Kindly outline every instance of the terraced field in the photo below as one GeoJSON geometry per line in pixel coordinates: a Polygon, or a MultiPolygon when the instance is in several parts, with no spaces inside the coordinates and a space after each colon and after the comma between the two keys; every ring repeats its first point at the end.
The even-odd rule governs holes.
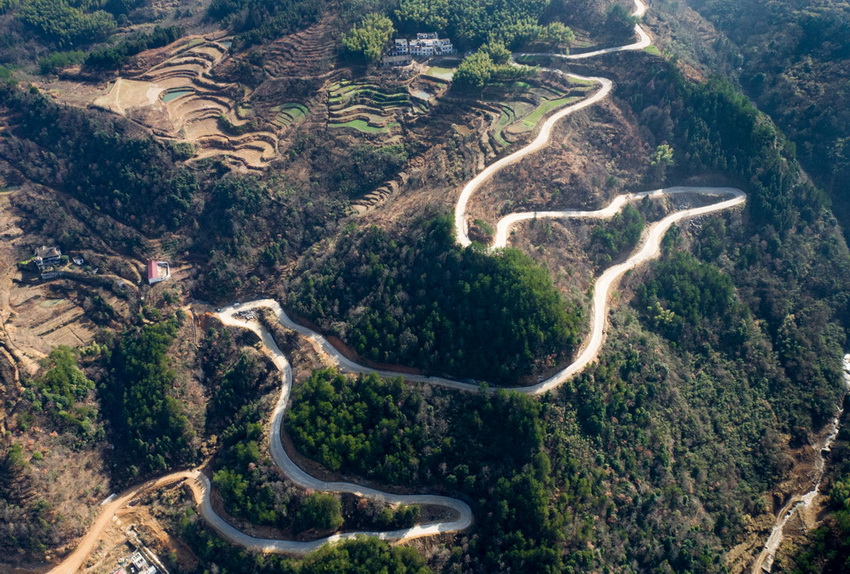
{"type": "Polygon", "coordinates": [[[271,111],[275,113],[271,123],[280,129],[285,129],[301,121],[309,114],[309,110],[305,105],[298,103],[288,103],[272,107],[271,111]]]}
{"type": "Polygon", "coordinates": [[[328,128],[350,128],[366,134],[390,134],[399,124],[404,115],[413,116],[428,113],[429,107],[422,99],[413,99],[406,88],[393,89],[380,87],[374,84],[342,80],[328,85],[328,128]]]}
{"type": "Polygon", "coordinates": [[[277,155],[279,132],[309,114],[305,105],[292,103],[280,106],[272,123],[258,121],[243,86],[216,80],[211,71],[228,56],[230,42],[222,37],[186,37],[163,49],[159,62],[134,77],[118,79],[105,94],[95,99],[93,105],[127,116],[148,127],[159,137],[192,142],[197,150],[195,159],[223,155],[235,163],[251,169],[262,169],[277,155]]]}
{"type": "Polygon", "coordinates": [[[509,85],[498,86],[484,95],[484,102],[490,105],[487,111],[493,115],[490,131],[490,143],[494,149],[488,151],[487,155],[494,154],[514,143],[521,136],[534,130],[543,118],[552,112],[586,97],[587,93],[593,89],[592,85],[586,82],[574,81],[562,81],[557,83],[550,79],[543,79],[530,82],[514,82],[509,85]]]}
{"type": "Polygon", "coordinates": [[[324,21],[302,31],[275,41],[262,48],[263,69],[273,78],[288,77],[302,77],[310,75],[319,75],[330,71],[333,67],[335,42],[330,32],[331,28],[329,21],[324,21]]]}

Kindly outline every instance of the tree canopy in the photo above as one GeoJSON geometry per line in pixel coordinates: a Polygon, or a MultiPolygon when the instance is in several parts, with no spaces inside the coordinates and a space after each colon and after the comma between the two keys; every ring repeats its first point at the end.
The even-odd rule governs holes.
{"type": "Polygon", "coordinates": [[[388,43],[395,33],[395,29],[391,20],[387,17],[377,13],[372,13],[365,16],[358,25],[353,26],[350,31],[342,36],[342,46],[350,56],[368,63],[373,63],[380,60],[388,43]]]}

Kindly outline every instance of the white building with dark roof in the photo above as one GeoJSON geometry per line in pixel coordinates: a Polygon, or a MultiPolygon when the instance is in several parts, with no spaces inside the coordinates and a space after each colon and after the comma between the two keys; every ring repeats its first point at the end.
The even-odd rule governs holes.
{"type": "Polygon", "coordinates": [[[400,65],[409,63],[410,60],[402,57],[404,56],[411,56],[426,57],[439,56],[453,54],[456,52],[451,40],[446,38],[440,39],[437,33],[418,33],[416,39],[395,39],[393,44],[382,60],[383,65],[400,65]]]}

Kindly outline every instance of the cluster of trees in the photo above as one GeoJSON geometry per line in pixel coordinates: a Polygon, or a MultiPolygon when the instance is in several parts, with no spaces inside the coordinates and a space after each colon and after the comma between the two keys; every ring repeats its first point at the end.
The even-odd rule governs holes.
{"type": "Polygon", "coordinates": [[[17,124],[9,138],[5,138],[0,146],[0,154],[32,180],[64,191],[84,203],[101,210],[118,220],[147,231],[176,229],[186,222],[191,202],[198,189],[198,181],[193,172],[177,166],[172,151],[152,136],[143,134],[126,121],[67,106],[60,106],[34,89],[26,91],[13,84],[5,83],[0,88],[0,103],[16,116],[17,124]]]}
{"type": "Polygon", "coordinates": [[[99,429],[97,425],[98,413],[97,408],[91,404],[90,395],[95,386],[77,365],[77,354],[74,349],[66,346],[60,346],[53,349],[47,359],[44,373],[34,380],[34,386],[23,393],[35,411],[44,411],[64,430],[69,430],[84,440],[91,440],[95,438],[99,429]]]}
{"type": "Polygon", "coordinates": [[[244,48],[291,33],[319,20],[326,9],[326,0],[212,0],[208,8],[208,15],[217,20],[222,20],[233,28],[238,34],[236,41],[244,48]]]}
{"type": "Polygon", "coordinates": [[[513,49],[536,40],[553,41],[558,44],[567,44],[572,41],[572,37],[563,26],[548,26],[541,24],[547,15],[548,2],[539,0],[460,0],[456,1],[442,0],[402,0],[393,16],[403,32],[434,31],[449,36],[460,48],[471,48],[479,46],[488,41],[498,41],[513,49]]]}
{"type": "Polygon", "coordinates": [[[353,379],[333,370],[314,371],[310,378],[294,390],[292,407],[287,412],[287,428],[294,442],[302,452],[334,471],[351,471],[390,484],[402,484],[415,482],[422,471],[419,466],[425,447],[425,427],[421,421],[425,407],[421,393],[409,392],[401,379],[382,381],[374,374],[353,379]]]}
{"type": "Polygon", "coordinates": [[[480,90],[489,83],[495,73],[507,69],[506,63],[510,56],[510,52],[502,44],[498,44],[493,50],[480,49],[464,58],[457,68],[453,78],[453,86],[462,89],[471,89],[480,90]],[[494,61],[491,52],[495,52],[499,61],[494,61]]]}
{"type": "Polygon", "coordinates": [[[236,421],[222,432],[219,438],[221,446],[216,461],[217,469],[213,476],[213,484],[221,495],[225,510],[232,516],[245,519],[254,524],[284,527],[291,526],[297,502],[294,489],[280,479],[265,452],[261,406],[255,402],[242,408],[236,413],[236,421]]]}
{"type": "Polygon", "coordinates": [[[850,142],[846,127],[850,118],[850,91],[846,87],[850,77],[850,52],[846,39],[850,33],[850,7],[843,3],[819,3],[802,5],[786,0],[779,0],[766,5],[753,0],[746,0],[732,4],[718,0],[690,0],[689,4],[727,36],[722,55],[731,62],[728,74],[739,79],[743,88],[762,110],[769,114],[796,146],[800,159],[817,184],[832,196],[834,210],[847,230],[850,219],[850,197],[838,183],[850,177],[850,142]]]}
{"type": "Polygon", "coordinates": [[[645,227],[646,222],[640,211],[632,205],[627,205],[608,222],[604,222],[596,225],[591,232],[591,247],[595,261],[598,267],[607,268],[607,264],[631,251],[637,244],[645,227]]]}
{"type": "Polygon", "coordinates": [[[748,208],[752,231],[769,225],[778,232],[785,233],[797,225],[811,222],[821,213],[824,206],[824,195],[802,177],[792,144],[779,132],[767,116],[758,111],[752,102],[725,81],[716,78],[704,83],[690,82],[667,63],[653,63],[641,80],[649,82],[649,89],[631,96],[631,103],[641,114],[641,121],[649,128],[658,144],[655,159],[666,164],[666,170],[675,169],[676,176],[713,170],[724,172],[742,182],[749,193],[748,208]],[[679,150],[677,162],[666,161],[668,148],[679,150]]]}
{"type": "Polygon", "coordinates": [[[216,300],[228,299],[242,288],[257,285],[259,280],[273,275],[278,265],[292,258],[335,228],[335,221],[341,216],[342,207],[333,197],[312,195],[310,188],[292,186],[281,178],[272,178],[264,181],[256,176],[220,173],[209,187],[210,194],[202,212],[197,215],[198,226],[193,245],[195,252],[204,254],[205,273],[200,277],[199,289],[204,296],[216,300]]]}
{"type": "Polygon", "coordinates": [[[743,360],[714,353],[681,359],[673,350],[659,355],[657,341],[646,333],[617,343],[601,362],[541,401],[513,393],[461,395],[369,377],[346,378],[334,371],[316,371],[297,393],[286,425],[297,449],[331,467],[383,482],[441,488],[471,501],[478,519],[475,544],[460,542],[482,570],[550,571],[630,568],[641,570],[723,572],[722,552],[745,532],[747,517],[761,512],[761,496],[788,467],[774,415],[765,401],[773,356],[756,333],[745,342],[743,360]],[[604,553],[587,552],[587,543],[604,540],[604,553]]]}
{"type": "Polygon", "coordinates": [[[46,39],[62,48],[66,48],[101,41],[114,31],[117,25],[114,16],[108,12],[98,9],[88,12],[89,7],[101,8],[97,2],[70,2],[66,0],[21,0],[17,15],[19,19],[46,39]]]}
{"type": "Polygon", "coordinates": [[[86,68],[96,70],[116,70],[125,65],[131,57],[146,50],[165,46],[179,39],[183,34],[183,30],[178,26],[172,26],[166,27],[156,26],[149,32],[136,33],[114,45],[101,46],[88,53],[83,61],[86,68]]]}
{"type": "Polygon", "coordinates": [[[314,529],[322,531],[339,529],[343,522],[340,501],[335,495],[315,493],[304,496],[294,486],[283,481],[266,452],[263,421],[268,404],[263,398],[275,390],[279,375],[269,362],[259,355],[239,350],[238,343],[228,330],[211,329],[204,339],[201,366],[209,396],[206,415],[208,432],[217,433],[221,447],[216,458],[216,469],[212,482],[219,492],[227,512],[235,517],[244,519],[254,524],[273,526],[298,532],[314,529]]]}
{"type": "Polygon", "coordinates": [[[358,25],[353,26],[349,32],[343,35],[341,40],[343,48],[350,57],[365,63],[373,63],[380,60],[390,40],[395,35],[395,29],[391,20],[386,16],[376,13],[372,13],[365,16],[358,25]]]}
{"type": "Polygon", "coordinates": [[[488,84],[501,82],[506,83],[533,76],[536,72],[536,68],[512,66],[509,62],[511,53],[504,43],[496,41],[491,41],[481,46],[477,51],[464,58],[455,72],[452,85],[454,89],[480,91],[488,84]]]}
{"type": "Polygon", "coordinates": [[[462,377],[474,377],[494,383],[514,383],[540,366],[551,365],[561,357],[568,356],[578,341],[582,311],[566,305],[546,271],[521,252],[509,248],[492,255],[475,248],[462,249],[454,242],[451,219],[442,217],[420,225],[400,240],[380,230],[349,231],[342,235],[333,251],[314,254],[314,259],[306,261],[287,297],[291,308],[347,341],[362,356],[377,361],[398,363],[462,377]]]}
{"type": "MultiPolygon", "coordinates": [[[[543,450],[545,432],[540,402],[516,393],[445,394],[431,389],[403,385],[399,380],[383,381],[372,375],[349,380],[333,370],[316,371],[295,396],[287,427],[298,449],[344,471],[395,484],[424,485],[443,489],[472,501],[479,521],[479,542],[468,550],[478,555],[481,571],[510,568],[516,571],[541,571],[546,566],[556,570],[561,563],[556,541],[559,534],[548,504],[553,482],[552,462],[543,450]]],[[[570,459],[570,453],[562,453],[563,459],[570,459]]],[[[585,479],[582,490],[591,484],[585,479]]]]}
{"type": "Polygon", "coordinates": [[[633,35],[635,23],[637,25],[638,18],[632,15],[630,9],[620,4],[613,4],[607,11],[605,26],[606,33],[614,36],[627,38],[633,35]]]}
{"type": "Polygon", "coordinates": [[[263,398],[278,387],[279,375],[269,361],[252,349],[243,347],[253,342],[252,335],[242,333],[235,337],[231,330],[211,328],[204,336],[199,357],[202,379],[208,395],[206,410],[206,432],[212,437],[217,437],[220,447],[215,460],[216,468],[212,482],[220,494],[225,508],[230,515],[256,524],[285,527],[291,523],[296,498],[294,489],[280,479],[266,453],[264,431],[262,422],[267,405],[263,398]]]}
{"type": "Polygon", "coordinates": [[[189,510],[180,520],[179,528],[182,539],[186,541],[199,559],[200,565],[191,574],[201,574],[213,570],[222,574],[323,574],[335,572],[344,572],[352,574],[372,574],[376,572],[384,572],[396,574],[426,574],[430,572],[423,558],[414,547],[391,545],[383,541],[365,537],[325,546],[302,559],[291,559],[272,554],[248,552],[223,540],[219,535],[206,526],[193,510],[189,510]]]}
{"type": "Polygon", "coordinates": [[[77,64],[83,64],[89,70],[117,70],[126,64],[131,57],[145,50],[161,47],[173,42],[182,36],[182,29],[175,26],[162,28],[157,25],[151,33],[138,33],[128,39],[113,45],[100,46],[88,52],[79,50],[59,51],[52,52],[39,59],[38,64],[41,75],[55,74],[64,69],[77,64]]]}
{"type": "Polygon", "coordinates": [[[341,527],[344,521],[341,512],[341,503],[335,495],[328,493],[312,493],[303,498],[298,509],[295,522],[298,530],[304,530],[333,531],[341,527]]]}
{"type": "Polygon", "coordinates": [[[761,320],[781,363],[772,381],[769,399],[786,432],[791,432],[795,441],[804,442],[808,433],[826,423],[838,401],[841,360],[848,314],[848,253],[834,219],[826,212],[826,197],[803,176],[792,145],[778,131],[772,122],[729,84],[717,79],[702,83],[689,82],[666,62],[652,62],[628,86],[629,100],[656,144],[667,143],[677,150],[677,163],[670,168],[680,175],[717,170],[734,179],[748,194],[745,216],[734,226],[715,224],[704,226],[696,248],[701,257],[721,267],[732,279],[742,302],[757,320],[761,320]]]}
{"type": "Polygon", "coordinates": [[[652,278],[638,286],[636,290],[637,304],[643,311],[643,315],[652,327],[672,342],[690,350],[706,344],[734,355],[739,352],[752,327],[748,311],[737,300],[731,278],[713,265],[701,262],[685,252],[679,251],[655,266],[652,278]]]}
{"type": "Polygon", "coordinates": [[[115,476],[120,479],[133,479],[195,462],[198,454],[195,442],[195,433],[180,402],[172,396],[176,378],[168,353],[177,333],[179,320],[175,317],[168,320],[143,326],[127,332],[118,338],[107,358],[108,372],[98,384],[98,392],[104,416],[109,422],[109,434],[114,447],[115,476]]]}
{"type": "Polygon", "coordinates": [[[71,50],[69,51],[58,51],[52,52],[45,56],[39,59],[38,63],[40,71],[42,75],[54,74],[61,70],[77,64],[82,63],[86,56],[86,52],[79,50],[71,50]]]}

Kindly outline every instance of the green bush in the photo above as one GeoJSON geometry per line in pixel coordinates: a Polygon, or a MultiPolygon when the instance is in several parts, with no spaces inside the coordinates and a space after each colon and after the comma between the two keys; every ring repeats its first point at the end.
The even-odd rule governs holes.
{"type": "Polygon", "coordinates": [[[373,63],[380,60],[388,43],[393,36],[395,32],[392,22],[388,17],[375,13],[364,16],[359,25],[354,26],[348,33],[342,35],[342,46],[351,57],[369,63],[373,63]]]}
{"type": "Polygon", "coordinates": [[[300,531],[314,529],[322,531],[338,529],[343,523],[340,500],[334,495],[326,493],[313,493],[303,499],[296,516],[296,528],[300,531]]]}
{"type": "Polygon", "coordinates": [[[81,51],[65,51],[63,52],[54,52],[38,60],[41,75],[54,74],[63,69],[82,62],[86,54],[81,51]]]}
{"type": "Polygon", "coordinates": [[[113,16],[105,11],[99,10],[89,13],[80,8],[71,5],[65,0],[23,0],[18,16],[24,23],[38,32],[46,39],[55,43],[61,47],[70,47],[100,41],[107,37],[116,27],[116,22],[113,16]]]}

